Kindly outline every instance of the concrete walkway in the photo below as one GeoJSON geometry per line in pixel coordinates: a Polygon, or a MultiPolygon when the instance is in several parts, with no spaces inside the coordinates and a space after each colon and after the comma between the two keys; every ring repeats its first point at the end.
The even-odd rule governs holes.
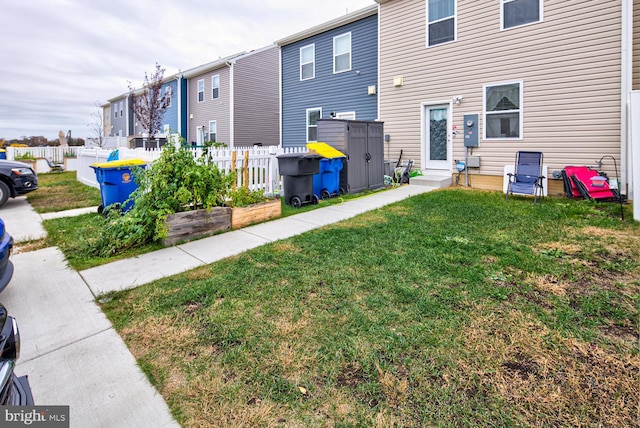
{"type": "MultiPolygon", "coordinates": [[[[309,231],[434,189],[430,187],[409,185],[307,212],[234,231],[77,272],[67,267],[63,254],[55,247],[12,255],[15,271],[12,281],[0,296],[0,300],[17,320],[20,329],[22,349],[16,370],[17,375],[28,375],[36,405],[70,405],[71,427],[165,427],[178,426],[164,401],[142,372],[131,354],[95,301],[96,297],[106,292],[136,287],[163,277],[173,275],[235,255],[252,248],[309,231]]],[[[79,214],[96,210],[92,208],[61,213],[37,215],[23,197],[8,201],[0,211],[8,232],[19,242],[45,237],[46,233],[41,224],[42,219],[79,214]]]]}

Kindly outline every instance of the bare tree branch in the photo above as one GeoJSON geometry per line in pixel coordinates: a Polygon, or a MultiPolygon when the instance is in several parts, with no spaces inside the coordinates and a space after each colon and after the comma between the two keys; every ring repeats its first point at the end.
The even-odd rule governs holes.
{"type": "Polygon", "coordinates": [[[91,122],[87,125],[90,129],[91,133],[90,137],[97,143],[98,147],[102,148],[105,141],[105,136],[104,121],[102,108],[100,102],[96,100],[94,102],[95,110],[91,114],[91,122]]]}

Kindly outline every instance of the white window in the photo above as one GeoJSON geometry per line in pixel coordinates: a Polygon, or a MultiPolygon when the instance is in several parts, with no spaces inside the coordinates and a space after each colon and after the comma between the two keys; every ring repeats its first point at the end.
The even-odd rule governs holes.
{"type": "Polygon", "coordinates": [[[203,102],[204,100],[204,94],[205,88],[204,79],[201,79],[197,81],[197,102],[203,102]]]}
{"type": "Polygon", "coordinates": [[[168,101],[167,103],[167,107],[171,107],[172,95],[172,88],[169,86],[168,85],[165,89],[165,97],[166,97],[168,101]]]}
{"type": "Polygon", "coordinates": [[[168,124],[164,124],[163,127],[163,133],[167,135],[170,133],[170,125],[168,124]]]}
{"type": "Polygon", "coordinates": [[[118,108],[117,104],[113,106],[114,114],[114,118],[118,118],[118,108]]]}
{"type": "Polygon", "coordinates": [[[356,114],[355,110],[350,112],[339,112],[335,113],[335,119],[350,120],[356,120],[356,114]]]}
{"type": "Polygon", "coordinates": [[[313,44],[300,48],[300,80],[314,79],[315,75],[315,45],[313,44]]]}
{"type": "Polygon", "coordinates": [[[209,128],[208,141],[211,142],[216,142],[217,140],[217,122],[215,121],[210,121],[209,124],[209,128]]]}
{"type": "Polygon", "coordinates": [[[318,134],[317,131],[317,120],[322,118],[322,108],[313,108],[311,109],[307,109],[306,112],[307,122],[306,120],[307,136],[307,142],[317,141],[318,134]]]}
{"type": "Polygon", "coordinates": [[[543,0],[501,0],[502,3],[501,14],[502,29],[506,29],[519,26],[542,21],[543,19],[543,0]]]}
{"type": "Polygon", "coordinates": [[[333,47],[334,69],[334,73],[338,73],[351,70],[351,33],[347,33],[333,38],[333,47]]]}
{"type": "Polygon", "coordinates": [[[456,0],[427,0],[427,46],[432,46],[456,40],[456,0]]]}
{"type": "Polygon", "coordinates": [[[523,129],[523,81],[511,81],[484,85],[484,94],[483,98],[484,110],[484,139],[522,139],[523,129]]]}
{"type": "Polygon", "coordinates": [[[212,99],[216,99],[219,98],[220,94],[220,76],[218,75],[213,75],[211,80],[212,82],[212,99]]]}
{"type": "Polygon", "coordinates": [[[123,115],[124,109],[124,103],[122,100],[119,104],[120,112],[120,117],[123,117],[124,113],[123,115]]]}

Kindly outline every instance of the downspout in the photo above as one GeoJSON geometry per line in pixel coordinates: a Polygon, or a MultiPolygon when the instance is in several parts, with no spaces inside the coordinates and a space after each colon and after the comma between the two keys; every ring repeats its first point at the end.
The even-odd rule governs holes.
{"type": "Polygon", "coordinates": [[[278,67],[279,79],[278,83],[279,87],[279,148],[283,148],[283,101],[282,103],[283,96],[282,73],[282,46],[278,46],[279,52],[279,62],[278,67]]]}
{"type": "Polygon", "coordinates": [[[183,109],[181,95],[182,97],[181,88],[182,90],[181,85],[180,76],[175,76],[174,79],[176,80],[177,84],[177,130],[176,130],[181,137],[181,133],[182,125],[182,113],[183,109]]]}
{"type": "Polygon", "coordinates": [[[381,73],[381,66],[380,68],[381,60],[381,52],[380,48],[381,42],[380,43],[381,33],[381,29],[380,25],[381,23],[380,8],[381,10],[380,4],[378,4],[377,25],[377,50],[378,54],[377,61],[377,70],[378,72],[376,96],[377,98],[377,119],[381,120],[380,108],[381,102],[381,94],[380,96],[381,89],[380,85],[381,79],[380,75],[381,73]]]}
{"type": "Polygon", "coordinates": [[[227,61],[227,66],[229,67],[230,83],[229,95],[230,97],[229,107],[230,111],[230,135],[229,148],[232,149],[234,148],[234,131],[235,127],[234,118],[235,117],[234,110],[235,106],[234,97],[234,67],[235,61],[227,61]]]}
{"type": "Polygon", "coordinates": [[[630,111],[630,106],[629,97],[632,86],[631,81],[632,77],[633,19],[633,0],[622,0],[622,19],[621,84],[621,162],[621,193],[626,194],[633,191],[631,180],[628,179],[631,168],[630,146],[631,122],[629,119],[630,111]]]}
{"type": "Polygon", "coordinates": [[[130,103],[130,97],[126,95],[125,100],[125,109],[126,113],[125,122],[125,137],[127,141],[127,146],[129,142],[129,136],[133,134],[131,128],[131,117],[130,112],[131,108],[130,103]]]}

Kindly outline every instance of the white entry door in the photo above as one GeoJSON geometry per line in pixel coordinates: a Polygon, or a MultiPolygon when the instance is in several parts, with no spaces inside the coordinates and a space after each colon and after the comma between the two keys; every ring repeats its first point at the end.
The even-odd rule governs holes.
{"type": "Polygon", "coordinates": [[[423,150],[425,162],[424,169],[445,170],[451,171],[451,158],[450,135],[449,131],[450,127],[450,106],[446,105],[425,105],[423,109],[423,150]]]}

